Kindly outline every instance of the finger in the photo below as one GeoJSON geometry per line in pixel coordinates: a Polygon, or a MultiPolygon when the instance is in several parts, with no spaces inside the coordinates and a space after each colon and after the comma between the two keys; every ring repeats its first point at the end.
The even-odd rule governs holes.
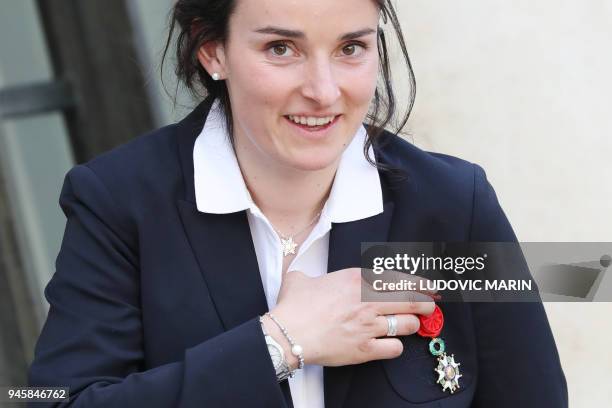
{"type": "Polygon", "coordinates": [[[385,281],[392,282],[400,282],[404,280],[415,282],[416,287],[418,292],[431,295],[437,293],[437,290],[428,288],[427,283],[429,279],[416,275],[409,274],[392,270],[388,270],[383,273],[385,281]]]}
{"type": "MultiPolygon", "coordinates": [[[[397,331],[395,336],[399,336],[410,335],[415,333],[419,330],[420,326],[420,321],[416,315],[410,314],[400,314],[396,315],[397,320],[397,331]]],[[[385,316],[377,316],[376,319],[377,324],[376,325],[377,330],[376,337],[380,337],[387,336],[388,330],[388,318],[385,316]]]]}
{"type": "Polygon", "coordinates": [[[386,270],[379,274],[374,273],[373,270],[369,269],[363,268],[361,274],[364,281],[370,286],[369,290],[380,292],[389,292],[407,290],[405,289],[394,289],[399,283],[403,283],[403,287],[409,287],[409,290],[416,291],[424,294],[435,295],[438,291],[434,289],[429,289],[427,283],[429,280],[423,277],[418,276],[392,270],[386,270]]]}
{"type": "Polygon", "coordinates": [[[385,359],[390,359],[395,358],[401,355],[403,351],[403,344],[399,339],[395,338],[384,338],[380,339],[371,339],[368,344],[368,351],[365,356],[366,361],[385,359]]]}
{"type": "Polygon", "coordinates": [[[361,299],[365,302],[390,302],[413,301],[417,302],[420,301],[430,301],[439,300],[441,297],[437,294],[426,294],[422,292],[410,290],[376,290],[366,282],[362,280],[361,291],[361,299]]]}
{"type": "Polygon", "coordinates": [[[384,297],[384,301],[370,302],[371,306],[379,315],[396,314],[415,314],[428,315],[432,314],[435,308],[435,303],[429,296],[416,292],[397,292],[384,297]]]}

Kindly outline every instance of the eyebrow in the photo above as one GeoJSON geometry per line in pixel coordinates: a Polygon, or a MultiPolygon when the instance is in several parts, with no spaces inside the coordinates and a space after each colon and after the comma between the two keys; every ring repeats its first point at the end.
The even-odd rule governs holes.
{"type": "MultiPolygon", "coordinates": [[[[254,30],[254,32],[264,34],[272,34],[284,37],[302,39],[304,39],[306,36],[302,31],[286,29],[278,27],[270,26],[265,27],[254,30]]],[[[345,33],[339,37],[339,41],[345,41],[354,39],[377,32],[377,31],[371,28],[366,28],[353,32],[345,33]]]]}

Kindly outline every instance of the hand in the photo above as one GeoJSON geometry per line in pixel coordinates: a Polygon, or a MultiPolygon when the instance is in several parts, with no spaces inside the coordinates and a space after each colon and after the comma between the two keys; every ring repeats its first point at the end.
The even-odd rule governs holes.
{"type": "MultiPolygon", "coordinates": [[[[419,320],[416,314],[428,315],[432,313],[435,305],[430,294],[406,291],[394,293],[403,296],[402,301],[384,302],[361,302],[363,280],[360,268],[351,268],[333,272],[317,278],[311,278],[298,271],[290,271],[284,275],[276,307],[271,312],[285,327],[295,342],[303,347],[305,363],[327,366],[337,366],[362,363],[373,360],[394,358],[402,354],[403,346],[398,338],[378,338],[386,336],[388,327],[385,315],[396,314],[398,322],[397,335],[411,335],[419,330],[419,320]]],[[[291,355],[290,347],[274,323],[267,317],[264,323],[275,339],[283,344],[287,358],[293,367],[297,366],[296,359],[291,355]]],[[[365,283],[366,290],[370,286],[365,283]]]]}

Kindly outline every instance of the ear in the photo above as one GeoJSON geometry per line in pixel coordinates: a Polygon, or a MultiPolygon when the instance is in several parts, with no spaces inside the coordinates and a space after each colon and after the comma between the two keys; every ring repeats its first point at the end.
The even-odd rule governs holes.
{"type": "Polygon", "coordinates": [[[219,74],[221,79],[225,78],[227,74],[225,53],[223,45],[219,42],[215,41],[210,41],[200,46],[197,56],[200,63],[207,71],[211,76],[215,72],[219,74]]]}

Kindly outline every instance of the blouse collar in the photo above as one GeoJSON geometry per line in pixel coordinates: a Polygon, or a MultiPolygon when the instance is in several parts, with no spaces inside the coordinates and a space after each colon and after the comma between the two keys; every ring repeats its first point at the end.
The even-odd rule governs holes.
{"type": "MultiPolygon", "coordinates": [[[[222,214],[233,213],[249,209],[253,211],[259,212],[246,186],[226,130],[225,116],[217,99],[213,104],[207,117],[203,129],[196,139],[193,152],[194,166],[194,184],[197,209],[203,213],[222,214]]],[[[350,222],[374,216],[383,212],[383,198],[378,170],[367,161],[363,153],[363,148],[367,135],[365,127],[361,124],[352,141],[343,153],[335,176],[331,191],[321,216],[334,223],[350,222]]],[[[372,146],[367,155],[374,157],[372,146]]]]}

